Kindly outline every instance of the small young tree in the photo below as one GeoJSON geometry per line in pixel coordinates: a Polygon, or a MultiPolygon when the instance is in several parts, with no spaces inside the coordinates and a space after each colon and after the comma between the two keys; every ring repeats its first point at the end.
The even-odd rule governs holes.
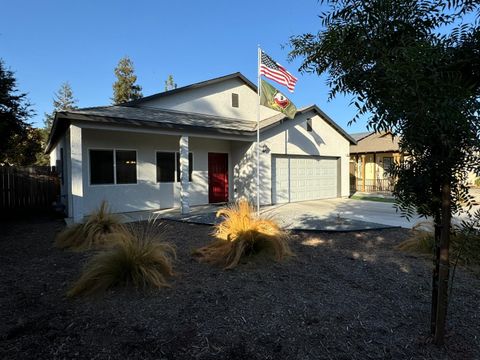
{"type": "Polygon", "coordinates": [[[165,82],[165,86],[164,90],[167,91],[172,90],[177,88],[177,85],[174,80],[173,75],[170,74],[165,82]]]}
{"type": "Polygon", "coordinates": [[[137,83],[136,85],[137,77],[135,74],[132,60],[127,56],[126,56],[120,60],[117,66],[114,71],[115,75],[117,78],[113,85],[113,96],[112,100],[114,104],[118,104],[133,100],[139,99],[143,96],[141,92],[142,88],[137,83]]]}
{"type": "Polygon", "coordinates": [[[395,1],[391,0],[331,0],[329,10],[320,17],[325,29],[317,33],[291,37],[291,58],[300,57],[304,59],[301,70],[305,72],[328,73],[331,98],[339,93],[353,94],[358,113],[354,120],[360,115],[369,114],[368,126],[376,131],[388,130],[401,136],[400,149],[409,155],[405,161],[396,165],[392,172],[398,179],[395,189],[398,208],[408,217],[416,210],[421,215],[433,217],[435,224],[435,266],[433,277],[431,330],[437,344],[443,343],[446,314],[449,271],[449,239],[452,213],[461,209],[461,200],[468,199],[463,180],[468,170],[480,171],[480,165],[474,153],[480,149],[480,125],[478,116],[480,109],[478,98],[480,85],[478,51],[479,47],[478,30],[474,25],[461,27],[442,35],[438,29],[455,22],[461,14],[475,8],[475,2],[424,0],[395,1]],[[453,7],[452,11],[445,12],[447,6],[453,7]]]}
{"type": "MultiPolygon", "coordinates": [[[[29,140],[29,135],[31,127],[28,120],[33,114],[25,93],[19,93],[16,83],[16,79],[13,72],[7,69],[2,59],[0,59],[0,164],[17,164],[16,150],[19,143],[29,140]]],[[[28,165],[23,162],[22,165],[28,165]]]]}

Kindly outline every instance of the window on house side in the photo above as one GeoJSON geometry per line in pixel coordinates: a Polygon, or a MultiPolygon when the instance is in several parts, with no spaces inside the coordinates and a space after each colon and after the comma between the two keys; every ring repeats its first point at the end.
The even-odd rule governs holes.
{"type": "Polygon", "coordinates": [[[312,124],[312,119],[307,119],[306,124],[306,126],[307,132],[311,132],[313,131],[312,124]]]}
{"type": "Polygon", "coordinates": [[[90,150],[90,182],[92,185],[103,184],[114,184],[114,173],[113,169],[114,157],[113,150],[90,150]]]}
{"type": "MultiPolygon", "coordinates": [[[[192,180],[193,162],[193,154],[191,153],[189,153],[189,180],[187,181],[191,182],[192,180]]],[[[181,181],[180,176],[180,155],[177,151],[176,155],[177,159],[176,165],[177,163],[177,182],[179,182],[181,181]]]]}
{"type": "Polygon", "coordinates": [[[156,158],[157,176],[157,182],[163,183],[168,182],[175,182],[175,152],[157,152],[156,158]]]}
{"type": "Polygon", "coordinates": [[[239,95],[235,93],[232,93],[232,107],[238,108],[239,106],[239,95]]]}
{"type": "Polygon", "coordinates": [[[126,150],[116,150],[115,159],[116,157],[116,184],[133,184],[137,183],[136,151],[126,150]]]}

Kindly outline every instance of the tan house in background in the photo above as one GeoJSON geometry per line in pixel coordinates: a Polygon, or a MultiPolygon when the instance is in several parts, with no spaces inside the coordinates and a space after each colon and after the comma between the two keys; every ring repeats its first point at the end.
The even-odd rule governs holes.
{"type": "Polygon", "coordinates": [[[388,175],[387,171],[393,163],[401,161],[403,156],[399,150],[399,138],[394,136],[388,132],[375,133],[373,132],[367,132],[363,133],[352,134],[350,135],[357,141],[357,145],[350,145],[350,176],[351,194],[357,191],[364,192],[388,192],[392,191],[393,185],[393,179],[388,175]]]}

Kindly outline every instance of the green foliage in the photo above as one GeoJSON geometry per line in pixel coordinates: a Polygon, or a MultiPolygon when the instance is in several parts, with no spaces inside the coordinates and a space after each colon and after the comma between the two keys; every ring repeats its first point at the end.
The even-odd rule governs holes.
{"type": "Polygon", "coordinates": [[[116,286],[153,287],[158,288],[168,286],[167,277],[174,275],[172,268],[172,260],[176,257],[174,248],[169,244],[162,242],[162,235],[161,228],[151,220],[146,227],[139,226],[124,228],[107,236],[107,241],[115,245],[111,248],[98,253],[88,262],[80,278],[73,286],[67,295],[71,297],[99,293],[116,286]]]}
{"type": "Polygon", "coordinates": [[[86,222],[72,225],[67,228],[57,235],[55,242],[57,247],[62,248],[66,248],[79,251],[90,249],[96,247],[108,246],[111,245],[107,240],[107,235],[121,230],[123,226],[118,215],[111,214],[105,201],[103,201],[98,210],[89,215],[86,222]]]}
{"type": "Polygon", "coordinates": [[[36,150],[38,143],[29,144],[37,139],[35,131],[27,121],[33,114],[25,93],[19,93],[17,88],[16,79],[13,72],[7,69],[2,59],[0,59],[0,164],[21,165],[31,165],[35,160],[35,156],[30,156],[32,150],[36,150]],[[26,155],[19,152],[19,143],[27,151],[26,155]]]}
{"type": "Polygon", "coordinates": [[[402,163],[392,168],[392,175],[398,178],[395,189],[398,207],[404,215],[409,216],[414,210],[423,215],[437,215],[440,207],[440,190],[442,183],[451,185],[453,192],[453,211],[459,210],[459,201],[465,197],[466,188],[463,184],[469,170],[478,169],[480,165],[473,154],[480,149],[478,112],[480,108],[478,98],[480,78],[477,50],[479,43],[478,31],[473,26],[457,28],[449,35],[440,35],[438,29],[455,21],[455,12],[444,12],[444,3],[433,0],[411,0],[402,2],[383,0],[348,0],[344,1],[330,1],[330,10],[320,17],[325,28],[316,35],[307,34],[291,38],[292,49],[290,56],[304,58],[301,71],[320,73],[329,72],[330,98],[339,93],[354,94],[353,103],[358,111],[352,122],[362,116],[369,116],[368,126],[376,131],[389,131],[401,136],[400,147],[403,152],[409,154],[402,163]]]}
{"type": "Polygon", "coordinates": [[[165,86],[164,90],[167,91],[172,90],[177,88],[177,84],[174,82],[173,75],[170,74],[165,82],[165,86]]]}
{"type": "Polygon", "coordinates": [[[223,217],[223,221],[215,226],[214,235],[216,239],[210,244],[195,251],[194,255],[198,256],[200,260],[221,266],[225,269],[231,269],[238,265],[241,259],[252,254],[264,252],[272,252],[276,260],[280,261],[285,258],[293,255],[288,244],[288,234],[273,219],[262,216],[257,216],[251,205],[246,200],[242,200],[234,204],[217,212],[217,217],[223,217]]]}
{"type": "Polygon", "coordinates": [[[134,72],[134,68],[132,60],[127,56],[120,60],[117,66],[114,71],[115,75],[117,78],[113,85],[113,96],[112,100],[114,104],[120,104],[129,101],[138,99],[143,96],[141,92],[142,88],[136,83],[137,77],[134,72]]]}
{"type": "Polygon", "coordinates": [[[56,112],[77,109],[77,99],[74,98],[73,91],[69,83],[64,81],[61,85],[58,91],[54,94],[53,103],[53,111],[49,114],[45,113],[44,127],[47,131],[47,135],[50,132],[56,112]]]}
{"type": "Polygon", "coordinates": [[[476,185],[474,186],[480,187],[480,177],[477,177],[475,180],[474,184],[476,185]]]}

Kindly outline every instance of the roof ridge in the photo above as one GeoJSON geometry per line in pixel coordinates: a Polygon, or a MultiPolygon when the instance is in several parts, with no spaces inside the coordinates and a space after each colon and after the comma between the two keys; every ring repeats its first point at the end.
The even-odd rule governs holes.
{"type": "Polygon", "coordinates": [[[246,83],[246,85],[256,92],[258,87],[245,76],[240,72],[235,72],[230,74],[229,74],[207,80],[205,80],[184,86],[174,89],[162,92],[160,92],[134,100],[128,101],[118,105],[127,106],[133,106],[140,103],[157,98],[167,96],[190,89],[200,88],[208,85],[213,84],[230,79],[235,78],[239,78],[246,83]]]}

